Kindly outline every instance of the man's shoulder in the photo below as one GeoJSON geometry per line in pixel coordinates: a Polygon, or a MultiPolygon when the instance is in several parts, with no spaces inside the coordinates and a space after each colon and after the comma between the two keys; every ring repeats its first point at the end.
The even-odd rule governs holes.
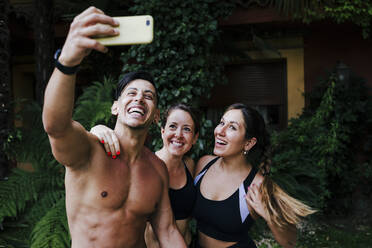
{"type": "Polygon", "coordinates": [[[64,165],[72,171],[81,172],[87,172],[87,168],[93,165],[99,161],[101,161],[97,163],[102,163],[102,158],[105,154],[104,147],[100,143],[97,137],[85,130],[82,130],[80,134],[79,145],[79,146],[72,149],[75,146],[67,147],[63,150],[64,154],[73,154],[77,152],[75,150],[87,149],[89,152],[84,153],[84,155],[80,154],[74,155],[80,159],[74,159],[68,162],[62,163],[65,161],[58,161],[64,165]]]}
{"type": "Polygon", "coordinates": [[[148,163],[152,165],[150,166],[164,168],[166,169],[166,166],[164,162],[153,152],[148,148],[146,147],[145,146],[143,152],[143,156],[144,160],[148,163]]]}
{"type": "Polygon", "coordinates": [[[165,165],[163,161],[152,151],[149,148],[145,147],[144,146],[143,154],[147,161],[148,160],[149,160],[151,164],[160,164],[165,165]]]}
{"type": "Polygon", "coordinates": [[[165,164],[156,154],[146,147],[144,149],[144,155],[146,159],[146,160],[151,166],[157,170],[157,171],[162,177],[167,176],[168,176],[167,168],[165,164]]]}

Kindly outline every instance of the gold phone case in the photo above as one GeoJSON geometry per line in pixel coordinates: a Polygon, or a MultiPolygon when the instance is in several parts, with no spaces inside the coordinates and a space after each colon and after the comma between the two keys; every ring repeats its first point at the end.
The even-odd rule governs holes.
{"type": "Polygon", "coordinates": [[[142,15],[138,16],[134,16],[114,17],[114,19],[118,20],[120,24],[117,28],[119,29],[120,35],[112,37],[94,38],[102,44],[106,46],[130,45],[135,44],[144,44],[151,43],[153,39],[153,20],[152,16],[148,15],[142,15]]]}

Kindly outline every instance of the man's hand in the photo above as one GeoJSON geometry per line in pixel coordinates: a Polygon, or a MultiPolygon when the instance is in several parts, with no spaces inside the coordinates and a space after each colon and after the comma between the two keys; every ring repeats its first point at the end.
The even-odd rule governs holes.
{"type": "Polygon", "coordinates": [[[59,59],[60,63],[66,66],[74,66],[80,64],[84,58],[84,57],[88,55],[92,49],[102,52],[107,52],[108,49],[97,41],[91,38],[97,36],[114,36],[119,34],[119,30],[114,27],[119,25],[119,23],[111,17],[104,14],[104,12],[94,7],[90,7],[74,18],[60,56],[59,59]]]}

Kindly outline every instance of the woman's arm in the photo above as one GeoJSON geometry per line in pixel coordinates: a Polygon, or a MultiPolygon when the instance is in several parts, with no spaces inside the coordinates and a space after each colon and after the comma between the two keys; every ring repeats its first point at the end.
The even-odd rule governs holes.
{"type": "Polygon", "coordinates": [[[282,228],[279,227],[273,224],[270,224],[266,221],[277,242],[285,248],[291,248],[295,247],[296,242],[297,230],[295,225],[286,226],[282,228]]]}
{"type": "Polygon", "coordinates": [[[159,242],[154,232],[150,223],[148,222],[146,226],[145,233],[145,240],[147,248],[160,248],[159,242]]]}
{"type": "Polygon", "coordinates": [[[113,156],[111,157],[116,158],[116,156],[120,154],[120,148],[118,139],[116,136],[115,131],[110,128],[106,126],[102,125],[98,125],[93,127],[90,131],[93,135],[97,136],[100,141],[104,146],[108,156],[113,156]]]}
{"type": "Polygon", "coordinates": [[[289,225],[281,227],[271,222],[271,216],[267,216],[267,212],[262,202],[262,196],[258,185],[256,185],[257,181],[261,181],[263,180],[258,180],[251,184],[248,188],[246,198],[248,204],[255,212],[257,214],[263,218],[267,223],[275,238],[278,243],[285,248],[291,248],[295,247],[296,242],[297,230],[295,225],[289,225]]]}

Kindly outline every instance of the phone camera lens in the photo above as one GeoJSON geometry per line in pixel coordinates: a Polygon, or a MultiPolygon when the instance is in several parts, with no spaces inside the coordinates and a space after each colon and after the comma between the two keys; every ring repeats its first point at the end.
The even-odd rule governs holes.
{"type": "Polygon", "coordinates": [[[146,20],[146,25],[149,26],[150,24],[150,20],[146,20]]]}

